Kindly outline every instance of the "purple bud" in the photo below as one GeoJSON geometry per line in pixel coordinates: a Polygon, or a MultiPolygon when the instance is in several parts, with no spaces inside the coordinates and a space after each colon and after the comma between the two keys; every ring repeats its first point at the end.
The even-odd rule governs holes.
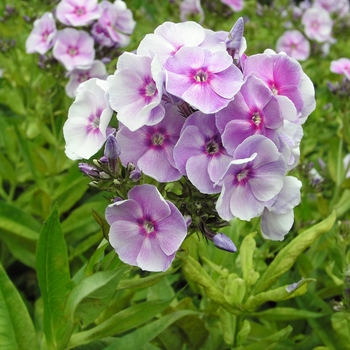
{"type": "Polygon", "coordinates": [[[107,139],[106,142],[105,146],[104,155],[106,157],[110,160],[111,159],[117,159],[119,156],[121,152],[121,150],[116,138],[113,134],[110,134],[107,139]]]}
{"type": "Polygon", "coordinates": [[[226,41],[226,44],[227,48],[234,52],[239,51],[241,45],[244,29],[244,21],[242,17],[240,17],[236,22],[230,32],[226,41]]]}
{"type": "Polygon", "coordinates": [[[188,215],[184,215],[184,217],[187,228],[191,225],[192,221],[192,220],[191,216],[188,215]]]}
{"type": "Polygon", "coordinates": [[[140,179],[141,175],[141,171],[140,171],[136,169],[135,169],[130,172],[130,176],[129,177],[131,181],[136,182],[140,179]]]}
{"type": "Polygon", "coordinates": [[[102,156],[99,160],[100,163],[104,164],[108,164],[108,158],[106,156],[102,156]]]}
{"type": "Polygon", "coordinates": [[[218,248],[232,253],[237,251],[237,249],[235,245],[230,238],[226,236],[227,235],[221,233],[217,233],[213,238],[212,240],[215,246],[218,248]]]}
{"type": "Polygon", "coordinates": [[[79,163],[78,167],[81,172],[86,175],[90,177],[99,177],[99,174],[98,169],[86,163],[79,163]]]}

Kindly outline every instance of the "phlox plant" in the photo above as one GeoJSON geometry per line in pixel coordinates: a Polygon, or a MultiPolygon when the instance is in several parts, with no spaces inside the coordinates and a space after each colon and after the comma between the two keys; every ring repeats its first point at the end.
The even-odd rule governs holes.
{"type": "Polygon", "coordinates": [[[166,350],[350,349],[350,180],[350,142],[348,56],[350,17],[347,1],[236,0],[114,1],[101,0],[17,1],[0,7],[0,349],[67,350],[159,349],[166,350]]]}

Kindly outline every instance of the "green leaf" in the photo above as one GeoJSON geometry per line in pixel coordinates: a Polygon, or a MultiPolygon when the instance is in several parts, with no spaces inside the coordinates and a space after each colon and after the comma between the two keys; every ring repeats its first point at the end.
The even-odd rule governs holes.
{"type": "Polygon", "coordinates": [[[243,241],[239,250],[239,254],[241,262],[243,277],[247,284],[248,285],[254,285],[259,277],[259,273],[254,270],[253,265],[253,255],[256,248],[256,243],[254,238],[256,234],[255,232],[246,236],[243,241]]]}
{"type": "Polygon", "coordinates": [[[107,241],[109,241],[109,236],[110,226],[105,218],[105,216],[96,211],[92,209],[92,214],[96,222],[98,223],[102,230],[104,236],[107,241]]]}
{"type": "Polygon", "coordinates": [[[38,349],[37,341],[34,326],[27,309],[21,297],[16,288],[8,277],[2,265],[0,263],[0,339],[1,349],[18,350],[38,349]]]}
{"type": "Polygon", "coordinates": [[[250,313],[250,315],[256,317],[260,319],[265,319],[271,321],[289,321],[302,319],[317,318],[325,316],[325,314],[323,313],[297,309],[296,308],[282,307],[276,307],[260,312],[250,313]]]}
{"type": "Polygon", "coordinates": [[[56,205],[43,227],[38,241],[37,250],[37,273],[39,285],[43,299],[44,309],[44,331],[48,347],[54,349],[60,349],[60,339],[56,339],[56,333],[62,324],[64,309],[67,297],[71,287],[71,281],[69,268],[67,248],[61,228],[58,216],[57,206],[56,205]]]}
{"type": "Polygon", "coordinates": [[[347,312],[340,312],[333,314],[331,318],[332,326],[339,339],[340,343],[344,345],[344,350],[349,350],[350,348],[350,314],[347,312]]]}
{"type": "Polygon", "coordinates": [[[68,347],[75,347],[79,345],[86,344],[92,341],[119,334],[130,330],[148,321],[164,310],[172,302],[173,298],[166,300],[154,300],[141,303],[123,310],[114,315],[109,319],[95,327],[86,331],[75,334],[71,337],[68,347]]]}
{"type": "Polygon", "coordinates": [[[63,317],[64,321],[64,326],[58,331],[58,335],[64,344],[67,343],[74,329],[75,324],[79,322],[83,322],[84,326],[90,324],[106,307],[112,298],[118,284],[121,278],[127,269],[127,266],[123,266],[118,269],[109,271],[101,271],[85,278],[78,283],[72,290],[68,297],[63,317]]]}
{"type": "Polygon", "coordinates": [[[265,338],[253,344],[247,346],[243,348],[240,348],[240,350],[263,350],[261,349],[268,350],[273,349],[280,342],[288,338],[289,335],[292,331],[293,330],[291,326],[287,326],[287,327],[277,332],[272,335],[265,338]]]}
{"type": "Polygon", "coordinates": [[[331,230],[336,218],[335,210],[333,213],[326,219],[303,232],[295,238],[286,246],[280,251],[266,270],[262,277],[258,281],[253,290],[253,294],[257,294],[268,290],[278,279],[282,275],[290,269],[300,254],[306,249],[321,235],[331,230]]]}
{"type": "Polygon", "coordinates": [[[163,317],[140,328],[135,331],[120,338],[116,340],[108,346],[105,350],[116,350],[123,349],[134,350],[138,350],[160,334],[163,331],[176,321],[185,316],[192,315],[200,314],[194,311],[188,310],[180,310],[163,317]]]}
{"type": "Polygon", "coordinates": [[[246,302],[243,306],[244,310],[252,311],[254,310],[264,303],[268,301],[272,301],[276,302],[289,299],[304,294],[307,290],[307,285],[311,282],[316,281],[313,279],[303,279],[297,283],[296,286],[292,285],[293,287],[292,291],[288,291],[288,286],[283,286],[276,289],[271,290],[257,294],[253,296],[250,296],[246,302]]]}

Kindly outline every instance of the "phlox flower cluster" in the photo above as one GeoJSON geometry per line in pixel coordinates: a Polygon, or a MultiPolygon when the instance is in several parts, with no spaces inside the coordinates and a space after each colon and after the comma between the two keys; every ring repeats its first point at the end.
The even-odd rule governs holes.
{"type": "Polygon", "coordinates": [[[69,81],[66,87],[66,92],[69,97],[75,98],[79,84],[92,78],[106,79],[108,75],[104,62],[112,51],[115,56],[116,50],[129,44],[130,38],[135,26],[132,14],[123,0],[117,0],[113,3],[103,0],[99,3],[95,0],[61,0],[53,13],[47,12],[34,22],[34,27],[26,41],[26,53],[38,53],[46,56],[51,48],[53,58],[62,64],[66,70],[69,81]],[[56,24],[57,19],[59,27],[66,26],[58,30],[56,24]]]}
{"type": "Polygon", "coordinates": [[[127,198],[116,191],[120,198],[108,207],[106,214],[111,228],[109,236],[110,242],[124,262],[152,271],[162,271],[168,268],[186,235],[187,228],[199,231],[219,248],[234,251],[234,244],[224,235],[215,233],[222,223],[236,218],[248,221],[261,216],[261,230],[264,237],[281,241],[291,228],[294,220],[293,208],[299,203],[301,182],[287,173],[298,164],[300,143],[303,135],[302,126],[315,107],[314,87],[298,61],[283,53],[277,53],[268,49],[261,53],[249,56],[244,53],[247,43],[243,36],[244,22],[240,17],[230,32],[214,32],[194,22],[173,23],[165,22],[141,41],[135,53],[125,53],[120,56],[115,73],[104,82],[93,79],[81,85],[76,99],[70,109],[64,130],[67,156],[73,159],[92,157],[101,147],[102,141],[107,139],[105,154],[92,168],[84,163],[79,167],[93,179],[114,179],[112,188],[118,189],[118,185],[131,187],[127,198]],[[172,201],[164,200],[155,186],[145,184],[134,187],[144,175],[163,183],[179,183],[189,197],[187,202],[183,196],[169,195],[172,201]],[[105,163],[114,153],[124,170],[114,176],[105,163]],[[119,125],[116,131],[107,125],[114,109],[119,125]],[[199,199],[201,205],[194,206],[195,198],[199,199]],[[112,143],[117,151],[110,152],[112,143]]]}
{"type": "Polygon", "coordinates": [[[300,20],[297,28],[290,28],[290,22],[288,30],[277,40],[276,47],[277,52],[284,52],[290,56],[300,61],[306,60],[310,56],[311,48],[310,41],[319,45],[324,55],[328,55],[331,46],[336,40],[332,35],[334,23],[350,13],[348,0],[313,0],[312,2],[306,1],[302,2],[297,6],[293,6],[292,10],[294,18],[300,20]]]}

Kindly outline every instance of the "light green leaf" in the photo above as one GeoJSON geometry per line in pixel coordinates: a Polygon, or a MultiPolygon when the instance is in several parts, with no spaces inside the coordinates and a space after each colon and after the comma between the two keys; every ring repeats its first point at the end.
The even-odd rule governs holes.
{"type": "Polygon", "coordinates": [[[16,288],[8,277],[2,265],[0,263],[0,339],[1,349],[16,350],[27,350],[29,349],[34,350],[38,349],[37,341],[34,326],[27,309],[21,297],[16,288]]]}
{"type": "Polygon", "coordinates": [[[255,232],[246,236],[243,241],[239,250],[239,254],[242,268],[243,278],[246,281],[247,285],[254,285],[259,277],[259,273],[254,270],[253,265],[253,255],[256,248],[256,243],[254,238],[256,234],[255,232]]]}
{"type": "Polygon", "coordinates": [[[304,294],[307,290],[307,285],[311,282],[316,281],[313,279],[303,279],[294,286],[294,284],[292,290],[288,291],[289,286],[283,286],[276,289],[271,290],[257,294],[253,296],[250,296],[246,302],[243,306],[244,310],[252,311],[258,308],[259,306],[268,301],[272,301],[276,302],[289,299],[304,294]]]}
{"type": "Polygon", "coordinates": [[[268,290],[278,279],[282,275],[291,268],[300,254],[306,249],[321,235],[331,230],[336,218],[335,211],[326,219],[303,232],[295,238],[277,254],[275,258],[266,270],[262,277],[259,279],[253,290],[253,294],[257,294],[268,290]]]}
{"type": "Polygon", "coordinates": [[[95,327],[86,331],[78,333],[73,335],[69,343],[69,347],[75,347],[79,345],[86,344],[90,342],[110,336],[117,335],[130,330],[148,321],[163,311],[168,306],[169,306],[173,299],[167,300],[154,300],[141,303],[123,310],[114,315],[109,319],[95,327]]]}
{"type": "Polygon", "coordinates": [[[184,316],[200,314],[194,311],[188,310],[180,310],[165,316],[140,328],[135,331],[120,338],[116,340],[108,346],[105,350],[118,350],[120,349],[137,350],[141,349],[142,346],[144,346],[172,324],[184,316]]]}
{"type": "Polygon", "coordinates": [[[317,318],[325,316],[325,313],[315,312],[310,311],[306,310],[286,307],[275,307],[261,312],[250,313],[250,315],[255,317],[264,319],[272,321],[289,321],[302,319],[317,318]]]}
{"type": "Polygon", "coordinates": [[[44,305],[44,331],[49,348],[60,348],[60,339],[56,339],[56,333],[62,324],[64,308],[69,290],[71,289],[71,283],[68,259],[67,247],[62,233],[58,216],[57,206],[56,205],[43,227],[38,241],[37,250],[37,274],[44,305]]]}
{"type": "Polygon", "coordinates": [[[349,313],[345,311],[346,312],[339,312],[332,315],[331,320],[333,329],[337,335],[340,344],[343,344],[344,348],[342,349],[346,350],[350,350],[350,315],[349,313]]]}

